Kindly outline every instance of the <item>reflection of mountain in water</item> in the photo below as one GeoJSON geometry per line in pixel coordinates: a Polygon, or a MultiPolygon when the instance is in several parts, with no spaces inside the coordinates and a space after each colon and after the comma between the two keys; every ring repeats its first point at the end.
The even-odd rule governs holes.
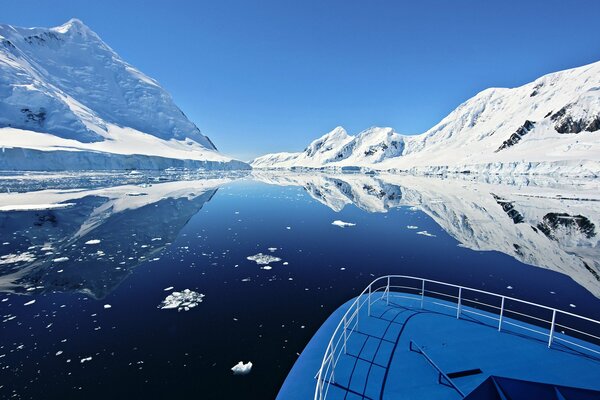
{"type": "Polygon", "coordinates": [[[559,185],[547,187],[506,185],[450,179],[401,175],[377,175],[373,176],[353,174],[284,174],[254,172],[255,179],[274,184],[303,186],[312,197],[336,211],[340,211],[346,204],[353,204],[369,212],[385,212],[392,207],[411,206],[417,207],[434,219],[444,230],[466,247],[475,250],[500,251],[513,257],[524,263],[557,271],[568,275],[596,296],[600,298],[600,203],[596,183],[575,187],[571,185],[567,191],[559,185]]]}
{"type": "Polygon", "coordinates": [[[168,243],[172,242],[191,217],[197,213],[216,192],[218,186],[228,180],[210,179],[199,181],[173,182],[141,187],[132,185],[93,190],[45,191],[0,196],[0,203],[13,204],[72,203],[69,207],[54,210],[0,212],[0,228],[3,243],[8,243],[13,254],[26,254],[23,261],[1,264],[0,290],[21,291],[78,291],[99,298],[104,297],[129,275],[134,267],[158,256],[168,243]]]}

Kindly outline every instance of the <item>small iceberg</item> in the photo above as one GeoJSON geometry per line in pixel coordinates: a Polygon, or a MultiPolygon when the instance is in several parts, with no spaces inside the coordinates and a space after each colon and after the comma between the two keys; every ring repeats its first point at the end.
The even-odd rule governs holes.
{"type": "Polygon", "coordinates": [[[281,261],[281,258],[269,255],[267,254],[259,253],[257,254],[252,256],[248,256],[247,259],[255,262],[259,265],[266,265],[274,262],[278,262],[281,261]]]}
{"type": "Polygon", "coordinates": [[[102,241],[98,239],[91,239],[93,240],[89,240],[84,243],[87,245],[95,245],[100,243],[102,241]]]}
{"type": "Polygon", "coordinates": [[[424,231],[420,231],[416,233],[419,235],[421,235],[429,237],[436,237],[436,235],[432,234],[425,230],[424,231]]]}
{"type": "Polygon", "coordinates": [[[188,289],[186,289],[181,292],[174,292],[169,295],[159,304],[158,308],[163,309],[176,309],[179,311],[188,311],[192,308],[196,307],[198,304],[202,302],[205,295],[188,289]]]}
{"type": "Polygon", "coordinates": [[[356,225],[355,223],[345,222],[340,220],[336,220],[332,222],[332,225],[340,227],[340,228],[351,227],[356,225]]]}
{"type": "Polygon", "coordinates": [[[251,370],[253,365],[250,361],[247,363],[243,363],[243,361],[240,361],[230,369],[232,370],[234,375],[244,375],[249,374],[251,370]]]}

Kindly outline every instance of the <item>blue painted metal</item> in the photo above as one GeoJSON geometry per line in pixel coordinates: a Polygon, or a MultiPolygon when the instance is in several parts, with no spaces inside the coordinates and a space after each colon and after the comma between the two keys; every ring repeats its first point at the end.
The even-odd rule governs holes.
{"type": "Polygon", "coordinates": [[[409,346],[410,351],[415,351],[424,356],[427,361],[431,364],[436,371],[438,371],[438,383],[443,384],[446,382],[450,387],[454,388],[461,397],[465,397],[464,393],[460,390],[448,376],[447,374],[443,372],[441,368],[425,353],[426,352],[411,339],[409,346]]]}
{"type": "Polygon", "coordinates": [[[548,349],[549,332],[509,317],[504,312],[503,303],[494,314],[462,304],[460,319],[456,318],[456,301],[446,301],[424,295],[417,290],[412,295],[393,291],[387,292],[387,281],[379,293],[373,289],[370,300],[367,291],[361,298],[351,300],[334,312],[312,339],[295,364],[279,393],[278,399],[291,400],[313,398],[316,384],[315,374],[320,368],[325,350],[337,324],[349,309],[348,315],[358,312],[360,324],[344,329],[346,336],[346,352],[337,351],[334,379],[327,379],[323,387],[327,392],[327,399],[403,399],[432,398],[454,400],[462,397],[455,389],[438,383],[439,375],[421,355],[410,351],[410,341],[416,341],[443,374],[477,368],[482,369],[482,374],[451,379],[462,393],[469,394],[489,376],[497,375],[563,386],[600,390],[600,359],[592,352],[578,351],[578,344],[600,352],[600,347],[565,335],[557,330],[553,334],[553,345],[548,349]],[[371,301],[370,316],[366,307],[357,309],[357,305],[371,301]]]}

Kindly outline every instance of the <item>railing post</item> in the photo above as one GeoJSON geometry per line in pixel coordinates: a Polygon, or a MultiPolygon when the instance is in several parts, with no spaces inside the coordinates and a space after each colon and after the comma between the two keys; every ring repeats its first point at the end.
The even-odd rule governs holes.
{"type": "Polygon", "coordinates": [[[506,297],[502,296],[501,307],[499,318],[498,332],[499,331],[501,331],[501,329],[503,317],[504,308],[505,298],[506,297]]]}
{"type": "Polygon", "coordinates": [[[389,305],[389,301],[390,287],[390,278],[388,275],[387,280],[387,285],[386,289],[387,293],[386,298],[386,305],[389,305]]]}
{"type": "Polygon", "coordinates": [[[456,317],[457,319],[460,318],[461,306],[462,288],[463,287],[459,287],[458,301],[457,306],[457,312],[456,317]]]}
{"type": "Polygon", "coordinates": [[[556,311],[554,308],[553,312],[551,325],[550,330],[548,345],[548,348],[550,348],[552,344],[553,340],[554,333],[555,327],[556,311]]]}
{"type": "Polygon", "coordinates": [[[424,302],[425,284],[425,279],[422,279],[421,297],[421,308],[422,310],[424,306],[424,302]]]}
{"type": "Polygon", "coordinates": [[[367,315],[370,316],[371,314],[371,293],[372,289],[370,284],[369,286],[368,289],[368,296],[367,300],[368,304],[367,311],[368,311],[367,315]]]}
{"type": "Polygon", "coordinates": [[[343,325],[344,329],[343,330],[344,341],[343,344],[344,354],[348,353],[347,352],[346,346],[347,338],[347,331],[346,333],[347,325],[347,321],[346,316],[344,316],[343,325]]]}

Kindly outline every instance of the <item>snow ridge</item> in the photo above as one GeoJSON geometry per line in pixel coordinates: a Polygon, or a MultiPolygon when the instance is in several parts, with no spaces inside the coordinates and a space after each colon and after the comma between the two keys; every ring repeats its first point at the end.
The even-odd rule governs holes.
{"type": "Polygon", "coordinates": [[[490,88],[479,93],[459,106],[435,126],[420,135],[400,135],[391,128],[372,127],[354,136],[346,136],[340,150],[333,156],[324,157],[321,153],[276,153],[259,157],[250,164],[255,168],[262,169],[318,168],[405,171],[419,174],[472,173],[502,173],[552,174],[600,176],[600,78],[600,61],[592,64],[546,75],[532,82],[517,88],[490,88]]]}

